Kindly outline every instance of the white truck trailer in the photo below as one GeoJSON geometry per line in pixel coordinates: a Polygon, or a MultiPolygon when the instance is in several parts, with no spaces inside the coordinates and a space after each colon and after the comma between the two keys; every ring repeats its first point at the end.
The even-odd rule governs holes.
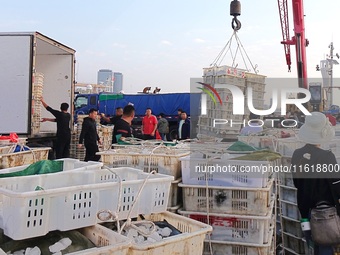
{"type": "Polygon", "coordinates": [[[16,32],[6,33],[2,32],[0,35],[0,79],[1,86],[0,95],[0,135],[6,135],[15,131],[19,136],[27,137],[29,142],[46,144],[54,140],[56,133],[56,123],[47,122],[41,123],[41,118],[46,117],[52,118],[53,116],[43,108],[39,100],[42,95],[46,101],[53,109],[59,109],[61,102],[67,102],[70,106],[71,119],[73,122],[73,101],[75,78],[75,50],[38,32],[28,32],[20,33],[16,32]]]}

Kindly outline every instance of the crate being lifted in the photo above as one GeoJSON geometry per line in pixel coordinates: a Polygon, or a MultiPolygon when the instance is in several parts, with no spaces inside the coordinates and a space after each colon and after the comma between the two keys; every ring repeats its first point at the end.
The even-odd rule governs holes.
{"type": "Polygon", "coordinates": [[[264,109],[265,77],[265,76],[248,72],[246,70],[224,65],[225,66],[215,66],[203,69],[203,83],[210,85],[216,92],[216,93],[210,88],[203,85],[204,89],[212,91],[211,96],[206,96],[206,115],[199,115],[198,127],[200,135],[209,135],[213,137],[218,137],[223,138],[238,134],[241,127],[241,125],[230,125],[231,120],[236,123],[240,123],[245,119],[247,122],[249,114],[249,110],[247,104],[247,89],[252,88],[252,102],[254,107],[260,110],[264,109]],[[233,95],[226,85],[232,85],[238,88],[244,95],[244,115],[235,115],[233,112],[233,95]],[[228,124],[222,125],[214,125],[214,119],[221,119],[228,120],[228,124]]]}

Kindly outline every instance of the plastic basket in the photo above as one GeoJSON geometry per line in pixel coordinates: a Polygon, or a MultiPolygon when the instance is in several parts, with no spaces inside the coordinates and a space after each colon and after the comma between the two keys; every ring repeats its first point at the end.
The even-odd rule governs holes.
{"type": "Polygon", "coordinates": [[[233,160],[229,158],[224,158],[224,154],[219,157],[221,158],[204,158],[203,154],[192,154],[192,155],[180,158],[182,167],[182,180],[183,184],[194,185],[206,185],[206,181],[209,186],[241,187],[259,187],[257,188],[266,187],[271,176],[271,171],[263,171],[265,168],[268,169],[278,164],[278,161],[259,161],[237,160],[233,160]]]}
{"type": "Polygon", "coordinates": [[[298,140],[294,137],[290,137],[292,138],[279,138],[278,141],[278,151],[282,156],[286,156],[291,157],[296,149],[303,147],[306,144],[298,140]]]}
{"type": "Polygon", "coordinates": [[[185,185],[180,182],[179,186],[182,187],[183,199],[183,206],[185,211],[207,212],[207,208],[209,212],[218,213],[236,214],[251,215],[266,215],[268,212],[268,208],[270,205],[273,193],[273,181],[270,181],[267,188],[235,188],[233,187],[229,188],[208,186],[208,189],[203,186],[185,185]],[[209,205],[207,207],[207,194],[208,196],[209,205]]]}
{"type": "Polygon", "coordinates": [[[178,205],[181,199],[182,193],[182,189],[179,185],[180,181],[181,183],[181,178],[178,179],[173,181],[172,180],[169,194],[169,198],[168,207],[174,207],[178,205]]]}
{"type": "MultiPolygon", "coordinates": [[[[209,223],[213,228],[211,236],[212,240],[244,243],[259,244],[267,244],[271,238],[270,234],[274,228],[274,218],[272,212],[274,202],[272,205],[268,212],[266,216],[253,216],[230,214],[223,214],[209,213],[209,223]]],[[[208,223],[207,213],[185,211],[179,210],[179,214],[183,215],[190,218],[204,223],[208,223]]]]}
{"type": "MultiPolygon", "coordinates": [[[[104,163],[91,161],[86,162],[71,158],[64,158],[62,159],[58,159],[55,161],[63,161],[63,171],[76,170],[100,170],[104,163]]],[[[2,169],[1,168],[0,173],[9,173],[21,171],[27,168],[30,165],[23,165],[21,166],[14,167],[2,169]]]]}
{"type": "Polygon", "coordinates": [[[161,221],[165,220],[171,225],[178,229],[182,234],[171,236],[153,244],[140,244],[136,245],[132,244],[129,251],[128,255],[163,255],[178,254],[185,255],[202,254],[203,250],[203,245],[206,234],[212,231],[211,226],[170,212],[162,212],[164,213],[153,214],[144,216],[146,220],[155,221],[161,221]]]}
{"type": "Polygon", "coordinates": [[[304,236],[301,228],[301,224],[299,220],[288,218],[290,217],[281,216],[281,227],[283,232],[290,234],[299,238],[301,238],[304,236]]]}
{"type": "Polygon", "coordinates": [[[181,177],[181,163],[178,158],[188,155],[190,153],[188,151],[165,148],[156,149],[156,150],[152,152],[152,149],[137,147],[124,149],[110,150],[97,153],[99,155],[101,155],[101,161],[106,165],[117,167],[121,167],[126,166],[133,167],[146,171],[144,172],[155,171],[164,174],[170,175],[177,179],[181,177]]]}
{"type": "Polygon", "coordinates": [[[303,242],[302,238],[299,238],[293,235],[283,232],[282,233],[283,245],[284,249],[289,249],[297,253],[298,254],[304,254],[305,250],[304,242],[303,242]]]}
{"type": "Polygon", "coordinates": [[[210,249],[209,241],[205,241],[204,247],[204,251],[203,255],[258,255],[274,255],[275,253],[275,243],[273,239],[271,239],[271,242],[267,244],[259,245],[250,244],[236,243],[227,242],[212,240],[210,241],[212,250],[211,254],[210,249]]]}
{"type": "Polygon", "coordinates": [[[81,233],[93,243],[98,247],[75,252],[66,254],[73,255],[79,255],[77,254],[88,255],[112,254],[119,255],[127,255],[131,242],[128,238],[115,232],[108,229],[98,224],[90,227],[83,228],[78,231],[81,233]]]}
{"type": "Polygon", "coordinates": [[[301,218],[299,210],[296,203],[294,203],[282,200],[279,200],[279,202],[281,207],[281,211],[282,215],[293,219],[297,220],[301,218]]]}
{"type": "Polygon", "coordinates": [[[51,148],[49,147],[44,147],[40,148],[31,148],[30,150],[26,151],[18,152],[14,153],[0,154],[0,169],[2,168],[6,168],[18,166],[35,163],[36,162],[40,160],[48,159],[48,153],[51,148]]]}
{"type": "MultiPolygon", "coordinates": [[[[4,234],[15,240],[44,235],[51,230],[59,230],[64,231],[92,225],[102,221],[97,218],[97,213],[103,211],[117,216],[119,220],[129,217],[135,217],[140,214],[145,214],[166,211],[169,196],[170,184],[174,177],[158,174],[147,174],[137,169],[127,168],[116,168],[111,171],[104,169],[93,171],[68,171],[52,174],[0,179],[0,201],[1,205],[0,218],[0,225],[4,230],[4,234]],[[139,199],[137,199],[137,195],[142,188],[139,199]],[[123,182],[118,182],[117,174],[123,182]],[[118,203],[120,203],[120,208],[118,211],[118,203]],[[119,193],[121,196],[119,201],[119,193]]],[[[100,215],[102,220],[106,213],[100,215]]]]}
{"type": "Polygon", "coordinates": [[[292,203],[297,204],[297,189],[294,187],[287,186],[281,185],[279,185],[279,196],[281,200],[287,201],[292,203]]]}

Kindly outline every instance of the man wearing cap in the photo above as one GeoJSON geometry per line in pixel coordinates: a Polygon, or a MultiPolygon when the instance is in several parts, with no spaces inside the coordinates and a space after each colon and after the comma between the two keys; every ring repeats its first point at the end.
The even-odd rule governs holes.
{"type": "MultiPolygon", "coordinates": [[[[301,142],[307,143],[303,147],[295,150],[292,157],[291,164],[291,170],[293,174],[293,178],[294,184],[297,189],[297,203],[301,216],[301,220],[309,220],[311,209],[315,208],[317,204],[322,201],[326,201],[332,205],[335,206],[337,202],[332,194],[336,194],[339,195],[340,193],[334,189],[335,187],[332,183],[340,178],[333,175],[329,169],[336,169],[337,162],[334,154],[329,150],[324,150],[320,148],[322,144],[324,144],[334,139],[335,131],[331,124],[323,113],[317,112],[312,112],[311,115],[307,115],[304,123],[299,130],[297,137],[301,142]],[[319,172],[311,170],[320,167],[326,166],[325,171],[319,172]],[[337,179],[329,179],[334,177],[337,179]]],[[[323,246],[314,244],[314,250],[316,255],[332,255],[333,251],[331,246],[323,246]]],[[[309,231],[304,231],[306,240],[310,245],[311,241],[311,235],[314,235],[309,231]]],[[[327,231],[327,229],[324,230],[320,229],[320,231],[327,231]]]]}
{"type": "Polygon", "coordinates": [[[66,103],[62,103],[60,107],[60,111],[53,109],[49,106],[47,104],[42,97],[40,100],[42,104],[46,109],[48,111],[52,114],[53,114],[55,118],[42,118],[41,122],[49,121],[58,123],[57,124],[57,135],[56,133],[57,139],[54,147],[56,154],[56,159],[65,158],[69,158],[70,156],[70,147],[71,137],[70,122],[71,118],[70,113],[67,112],[69,105],[66,103]]]}

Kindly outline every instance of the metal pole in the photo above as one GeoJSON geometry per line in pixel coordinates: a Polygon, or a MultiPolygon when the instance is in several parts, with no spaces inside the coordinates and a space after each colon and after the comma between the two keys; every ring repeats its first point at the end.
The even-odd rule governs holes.
{"type": "Polygon", "coordinates": [[[333,54],[334,46],[333,48],[333,43],[332,41],[329,47],[330,47],[330,59],[331,57],[330,66],[330,102],[329,109],[333,104],[333,88],[332,90],[333,84],[333,54]]]}

